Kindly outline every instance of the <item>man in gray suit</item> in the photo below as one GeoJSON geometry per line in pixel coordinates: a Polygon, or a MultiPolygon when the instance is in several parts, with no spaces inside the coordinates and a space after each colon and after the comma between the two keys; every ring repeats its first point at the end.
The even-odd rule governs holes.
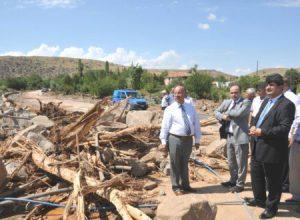
{"type": "Polygon", "coordinates": [[[230,95],[231,99],[225,100],[223,102],[215,111],[215,116],[219,121],[223,121],[227,124],[225,129],[227,136],[227,154],[230,172],[230,180],[221,184],[226,187],[230,187],[230,192],[240,192],[244,190],[244,186],[246,178],[247,170],[248,153],[249,151],[248,120],[251,106],[251,102],[247,99],[243,99],[240,94],[240,87],[237,85],[232,85],[230,88],[230,95]]]}

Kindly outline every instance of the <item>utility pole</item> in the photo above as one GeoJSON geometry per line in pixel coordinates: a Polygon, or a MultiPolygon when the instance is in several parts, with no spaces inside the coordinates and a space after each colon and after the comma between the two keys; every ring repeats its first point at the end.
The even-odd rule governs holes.
{"type": "Polygon", "coordinates": [[[257,61],[257,65],[256,72],[258,76],[258,59],[257,61]]]}

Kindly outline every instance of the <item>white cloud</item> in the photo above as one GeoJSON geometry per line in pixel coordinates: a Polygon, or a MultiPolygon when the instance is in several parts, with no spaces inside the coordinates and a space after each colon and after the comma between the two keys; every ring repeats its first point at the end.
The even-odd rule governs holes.
{"type": "Polygon", "coordinates": [[[90,59],[105,61],[123,65],[139,64],[146,68],[158,68],[162,69],[167,68],[187,68],[187,66],[182,64],[180,59],[180,55],[173,50],[163,51],[159,56],[150,58],[139,55],[133,50],[127,50],[123,48],[118,48],[113,52],[109,53],[105,53],[101,47],[91,46],[86,50],[83,48],[73,46],[65,48],[60,49],[60,46],[50,46],[46,44],[41,44],[39,47],[34,49],[27,52],[17,51],[10,51],[0,54],[0,56],[54,56],[75,58],[90,59]]]}
{"type": "Polygon", "coordinates": [[[130,65],[133,63],[138,64],[136,63],[142,64],[144,63],[144,59],[136,54],[136,52],[129,50],[128,52],[126,49],[122,48],[117,48],[116,51],[103,57],[102,59],[105,60],[115,63],[126,65],[130,65]]]}
{"type": "Polygon", "coordinates": [[[4,52],[6,53],[1,54],[1,56],[25,56],[27,55],[22,52],[18,51],[7,51],[9,52],[4,52]]]}
{"type": "Polygon", "coordinates": [[[25,7],[25,5],[36,5],[40,7],[47,8],[53,8],[57,7],[64,8],[69,8],[76,7],[79,3],[83,1],[84,0],[19,0],[21,7],[25,7]]]}
{"type": "Polygon", "coordinates": [[[249,68],[236,68],[234,72],[235,74],[236,75],[240,75],[238,76],[243,75],[250,73],[251,71],[251,69],[249,68]]]}
{"type": "Polygon", "coordinates": [[[159,56],[153,59],[145,60],[143,61],[145,67],[150,68],[154,67],[157,68],[177,68],[179,67],[180,57],[174,50],[170,50],[168,51],[162,52],[159,56]]]}
{"type": "Polygon", "coordinates": [[[54,56],[59,50],[59,46],[49,46],[46,44],[41,44],[40,47],[37,48],[32,50],[27,53],[27,56],[54,56]]]}
{"type": "Polygon", "coordinates": [[[184,64],[180,66],[179,69],[184,70],[191,69],[185,64],[184,64]]]}
{"type": "Polygon", "coordinates": [[[96,47],[92,46],[88,48],[88,52],[84,55],[84,58],[91,59],[99,59],[99,58],[104,56],[104,52],[102,48],[98,47],[96,47]]]}
{"type": "Polygon", "coordinates": [[[269,0],[267,4],[271,6],[284,7],[300,7],[300,0],[269,0]]]}
{"type": "Polygon", "coordinates": [[[84,55],[84,49],[76,47],[69,47],[67,48],[66,48],[58,55],[62,57],[79,58],[82,58],[84,55]]]}
{"type": "Polygon", "coordinates": [[[208,20],[210,21],[214,21],[224,23],[226,19],[224,17],[220,18],[218,18],[216,14],[212,13],[209,13],[207,17],[208,20]]]}
{"type": "Polygon", "coordinates": [[[199,29],[206,30],[210,29],[210,25],[206,23],[199,23],[198,26],[199,29]]]}
{"type": "Polygon", "coordinates": [[[208,21],[209,20],[214,21],[218,18],[217,17],[215,14],[211,13],[207,16],[208,21]]]}

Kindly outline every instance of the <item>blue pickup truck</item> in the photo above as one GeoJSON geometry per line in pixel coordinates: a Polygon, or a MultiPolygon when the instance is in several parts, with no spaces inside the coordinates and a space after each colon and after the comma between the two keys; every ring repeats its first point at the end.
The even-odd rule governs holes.
{"type": "Polygon", "coordinates": [[[129,98],[130,111],[131,110],[138,110],[140,109],[145,110],[148,108],[148,104],[146,100],[135,90],[129,89],[122,89],[120,90],[114,90],[112,99],[113,103],[116,103],[127,98],[129,98]]]}

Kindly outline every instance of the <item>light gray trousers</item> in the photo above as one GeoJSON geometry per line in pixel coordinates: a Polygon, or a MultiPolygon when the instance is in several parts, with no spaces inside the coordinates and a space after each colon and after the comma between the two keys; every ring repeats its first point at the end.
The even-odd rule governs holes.
{"type": "Polygon", "coordinates": [[[227,138],[227,157],[229,166],[230,174],[230,180],[228,180],[232,183],[235,183],[237,186],[244,187],[245,182],[247,173],[248,159],[249,148],[249,144],[240,144],[242,145],[235,144],[235,141],[233,137],[229,135],[227,138]]]}
{"type": "Polygon", "coordinates": [[[189,176],[188,163],[192,150],[193,140],[191,136],[189,137],[184,137],[180,138],[176,136],[173,135],[169,135],[169,146],[170,160],[170,164],[171,172],[170,172],[172,187],[173,190],[180,188],[180,187],[185,188],[189,187],[189,176]]]}
{"type": "Polygon", "coordinates": [[[299,200],[300,202],[300,144],[298,143],[293,143],[291,146],[290,150],[289,159],[289,178],[290,186],[289,190],[292,195],[293,195],[294,199],[299,200]]]}

